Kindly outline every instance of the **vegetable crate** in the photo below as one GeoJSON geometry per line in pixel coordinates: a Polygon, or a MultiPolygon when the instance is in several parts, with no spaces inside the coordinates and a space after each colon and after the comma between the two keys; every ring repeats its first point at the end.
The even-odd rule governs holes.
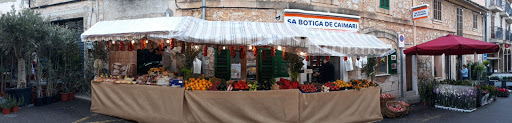
{"type": "Polygon", "coordinates": [[[384,116],[391,118],[397,118],[402,116],[403,115],[404,115],[406,108],[405,110],[405,106],[398,102],[394,101],[389,101],[391,102],[387,102],[385,107],[382,108],[382,112],[384,116]],[[394,110],[388,107],[391,107],[389,106],[397,108],[399,110],[394,110]]]}
{"type": "Polygon", "coordinates": [[[395,101],[395,98],[394,97],[390,97],[384,98],[381,97],[380,99],[380,103],[381,107],[385,107],[387,102],[394,101],[395,101]]]}

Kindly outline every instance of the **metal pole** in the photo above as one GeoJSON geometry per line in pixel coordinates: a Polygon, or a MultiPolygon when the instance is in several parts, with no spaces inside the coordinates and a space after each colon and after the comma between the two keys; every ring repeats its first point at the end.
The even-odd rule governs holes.
{"type": "Polygon", "coordinates": [[[202,7],[201,5],[202,11],[202,19],[206,20],[205,19],[205,12],[206,4],[206,0],[202,0],[202,7]]]}
{"type": "Polygon", "coordinates": [[[404,82],[403,73],[404,75],[403,65],[404,67],[403,57],[403,53],[402,49],[404,48],[399,48],[400,52],[400,65],[401,69],[400,67],[401,71],[400,78],[401,78],[400,83],[401,96],[403,99],[404,95],[404,87],[403,89],[404,82]]]}

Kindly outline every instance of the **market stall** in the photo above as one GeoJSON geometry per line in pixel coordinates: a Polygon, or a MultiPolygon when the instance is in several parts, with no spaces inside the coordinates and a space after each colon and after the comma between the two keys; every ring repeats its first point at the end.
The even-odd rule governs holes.
{"type": "MultiPolygon", "coordinates": [[[[230,22],[197,20],[189,17],[178,17],[174,18],[159,18],[158,21],[173,21],[171,22],[158,22],[164,25],[170,24],[175,25],[154,30],[150,27],[140,27],[148,30],[138,29],[133,30],[129,29],[117,32],[110,28],[111,31],[104,31],[100,27],[94,26],[81,36],[86,41],[95,41],[115,44],[116,40],[127,40],[131,49],[144,49],[146,41],[152,41],[160,47],[168,46],[172,49],[180,49],[184,59],[193,59],[185,67],[181,69],[181,73],[171,73],[163,68],[152,68],[145,74],[141,76],[123,75],[116,75],[101,73],[92,81],[92,104],[90,111],[143,122],[240,122],[246,121],[259,122],[313,122],[318,121],[367,122],[376,121],[382,119],[379,103],[380,88],[377,83],[365,80],[350,82],[344,82],[340,80],[323,84],[317,83],[298,84],[298,82],[285,79],[273,82],[275,78],[288,75],[288,67],[285,55],[295,55],[300,58],[306,58],[310,55],[323,56],[366,55],[378,56],[391,50],[391,46],[376,46],[383,43],[373,36],[369,35],[345,34],[351,38],[337,39],[345,44],[326,46],[337,41],[333,38],[326,40],[308,33],[312,30],[297,27],[289,24],[246,22],[230,22]],[[209,64],[215,64],[215,75],[208,77],[191,75],[193,69],[196,74],[195,63],[198,54],[207,58],[214,58],[209,64]],[[250,82],[248,78],[238,77],[237,75],[247,76],[250,58],[258,71],[256,79],[250,82]],[[358,40],[369,45],[356,48],[347,47],[362,44],[348,44],[354,40],[358,40]],[[340,113],[329,113],[312,109],[322,109],[340,113]],[[183,23],[187,23],[187,28],[182,27],[183,23]],[[141,44],[134,48],[132,44],[141,44]],[[325,41],[320,46],[319,41],[325,41]],[[233,65],[233,60],[238,62],[233,65]],[[238,70],[232,68],[238,66],[238,70]]],[[[121,20],[124,27],[135,26],[153,19],[141,20],[121,20]]],[[[104,22],[97,23],[106,26],[104,22]]],[[[117,22],[107,22],[113,25],[117,22]]],[[[114,45],[111,47],[122,47],[114,45]]]]}
{"type": "MultiPolygon", "coordinates": [[[[430,102],[437,108],[466,112],[472,112],[476,110],[478,105],[484,105],[493,101],[496,95],[494,87],[476,82],[465,81],[457,80],[459,81],[450,80],[452,74],[448,74],[448,80],[442,81],[440,85],[422,83],[426,86],[433,86],[433,90],[423,93],[433,94],[435,98],[433,102],[430,102]]],[[[493,53],[499,51],[499,45],[494,44],[449,34],[447,35],[430,41],[404,50],[404,53],[410,55],[459,55],[472,54],[493,53]]],[[[451,65],[448,65],[449,73],[451,73],[451,65]]],[[[459,64],[459,71],[461,68],[462,64],[459,64]]]]}

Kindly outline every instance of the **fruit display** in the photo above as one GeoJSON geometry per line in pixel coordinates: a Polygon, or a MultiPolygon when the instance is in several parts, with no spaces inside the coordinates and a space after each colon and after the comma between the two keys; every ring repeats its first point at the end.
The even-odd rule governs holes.
{"type": "Polygon", "coordinates": [[[328,87],[330,91],[339,91],[340,89],[340,87],[332,82],[328,82],[323,85],[327,87],[328,87]]]}
{"type": "Polygon", "coordinates": [[[371,81],[369,81],[365,79],[361,80],[352,80],[349,82],[350,86],[351,84],[353,88],[358,90],[362,88],[374,87],[378,86],[378,84],[371,81]]]}
{"type": "Polygon", "coordinates": [[[310,83],[308,84],[300,85],[301,92],[302,91],[305,93],[317,92],[318,91],[318,87],[317,89],[316,85],[310,83]]]}
{"type": "Polygon", "coordinates": [[[166,70],[162,67],[158,67],[160,68],[150,68],[150,71],[149,69],[148,74],[155,73],[160,73],[165,71],[166,70]]]}
{"type": "Polygon", "coordinates": [[[398,104],[393,104],[395,105],[389,105],[387,108],[395,112],[401,112],[405,110],[403,106],[402,108],[402,105],[398,104]]]}
{"type": "Polygon", "coordinates": [[[257,81],[253,82],[253,83],[248,85],[249,87],[249,91],[256,91],[258,87],[258,82],[257,81]]]}
{"type": "Polygon", "coordinates": [[[296,81],[297,82],[291,82],[290,80],[281,78],[280,79],[277,83],[279,84],[281,90],[282,89],[297,89],[299,85],[300,84],[296,81]]]}
{"type": "Polygon", "coordinates": [[[272,85],[277,82],[269,81],[264,81],[262,82],[258,82],[258,86],[257,89],[260,90],[271,90],[272,89],[272,85]]]}
{"type": "Polygon", "coordinates": [[[386,94],[388,93],[384,94],[381,94],[380,98],[395,98],[395,96],[391,94],[386,94]]]}
{"type": "Polygon", "coordinates": [[[353,86],[348,83],[342,80],[337,80],[333,83],[335,84],[341,88],[346,88],[351,87],[353,86]]]}
{"type": "Polygon", "coordinates": [[[240,90],[245,90],[249,89],[249,87],[247,83],[248,82],[242,81],[237,81],[239,82],[234,82],[233,85],[233,89],[240,90]]]}
{"type": "Polygon", "coordinates": [[[187,82],[187,80],[184,81],[185,85],[185,88],[188,90],[208,90],[206,89],[212,86],[212,84],[209,80],[203,79],[190,78],[187,82]]]}

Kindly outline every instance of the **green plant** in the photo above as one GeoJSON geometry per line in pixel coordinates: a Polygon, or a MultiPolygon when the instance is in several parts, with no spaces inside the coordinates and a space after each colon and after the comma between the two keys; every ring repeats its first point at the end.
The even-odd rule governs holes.
{"type": "Polygon", "coordinates": [[[481,63],[485,66],[488,66],[490,63],[490,61],[488,60],[486,60],[481,63]]]}
{"type": "Polygon", "coordinates": [[[184,80],[188,80],[191,76],[192,78],[193,73],[192,75],[192,70],[186,68],[182,68],[181,71],[182,76],[183,74],[184,80]]]}
{"type": "Polygon", "coordinates": [[[421,79],[419,83],[419,90],[420,98],[425,102],[429,104],[433,104],[434,98],[434,90],[439,84],[439,82],[434,79],[421,79]]]}
{"type": "Polygon", "coordinates": [[[0,37],[0,46],[3,51],[8,51],[12,52],[17,60],[18,64],[18,75],[17,88],[25,88],[27,84],[26,76],[28,69],[27,65],[29,61],[27,61],[32,54],[40,45],[40,41],[44,41],[50,38],[49,34],[51,31],[49,27],[49,22],[43,20],[39,13],[37,13],[30,9],[25,9],[17,12],[14,8],[11,11],[1,15],[0,20],[0,37]]]}
{"type": "Polygon", "coordinates": [[[499,82],[500,78],[496,76],[491,76],[490,75],[489,80],[498,80],[499,82]]]}
{"type": "Polygon", "coordinates": [[[366,73],[370,79],[371,81],[375,81],[374,80],[376,73],[377,61],[378,63],[377,58],[373,57],[372,58],[368,58],[368,61],[366,65],[364,65],[361,71],[362,73],[366,73]]]}
{"type": "Polygon", "coordinates": [[[286,53],[285,56],[287,62],[289,63],[288,70],[291,73],[290,76],[292,80],[293,81],[297,81],[297,80],[299,73],[299,72],[302,68],[304,64],[303,61],[305,59],[295,54],[290,53],[286,53]]]}
{"type": "Polygon", "coordinates": [[[472,78],[479,80],[482,78],[486,77],[485,76],[484,74],[485,70],[486,67],[483,64],[475,63],[471,65],[472,70],[471,72],[472,78]]]}

